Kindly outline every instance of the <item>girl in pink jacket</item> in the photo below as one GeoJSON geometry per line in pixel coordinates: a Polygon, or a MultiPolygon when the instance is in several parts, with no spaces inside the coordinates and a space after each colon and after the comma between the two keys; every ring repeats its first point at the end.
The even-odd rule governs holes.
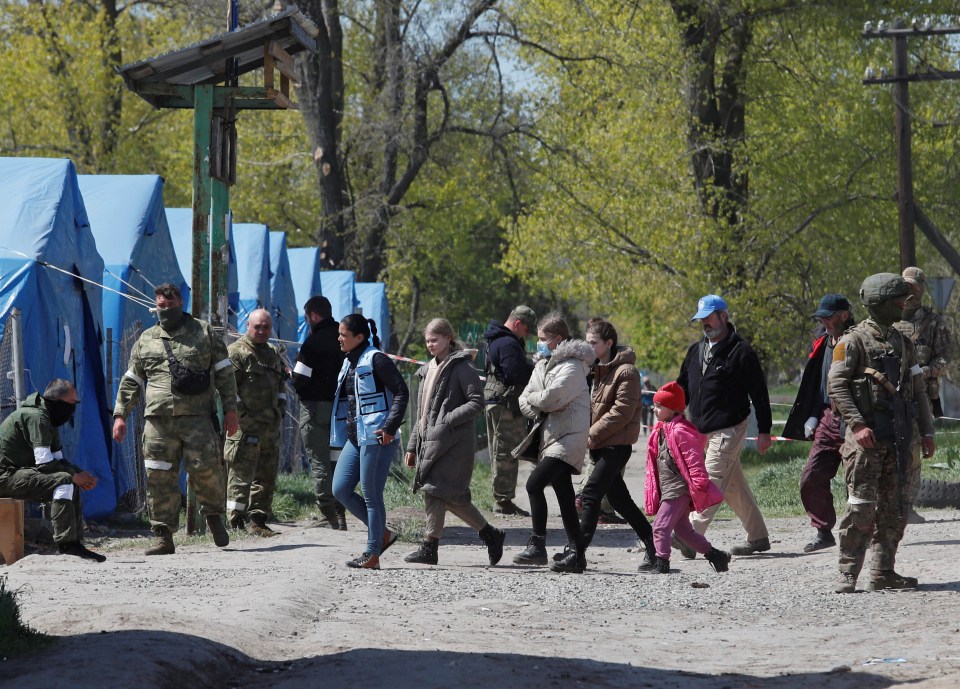
{"type": "Polygon", "coordinates": [[[657,556],[654,561],[639,566],[641,573],[665,574],[670,572],[671,534],[675,532],[677,536],[698,552],[703,554],[717,572],[727,572],[731,555],[713,547],[704,536],[695,531],[689,520],[691,510],[702,511],[723,501],[723,494],[709,479],[704,462],[705,438],[683,414],[686,404],[684,390],[675,382],[669,382],[654,394],[653,407],[657,421],[648,439],[645,507],[648,514],[656,516],[653,526],[653,536],[657,556]]]}

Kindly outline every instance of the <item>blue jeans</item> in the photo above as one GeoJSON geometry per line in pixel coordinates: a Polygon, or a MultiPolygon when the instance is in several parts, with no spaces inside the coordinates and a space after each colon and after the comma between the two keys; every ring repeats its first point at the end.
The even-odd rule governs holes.
{"type": "Polygon", "coordinates": [[[333,491],[335,496],[353,515],[368,527],[368,541],[365,553],[380,555],[386,524],[386,511],[383,494],[392,461],[396,453],[397,439],[385,446],[375,445],[359,447],[352,442],[348,442],[341,452],[333,475],[333,491]],[[363,493],[363,497],[356,493],[355,488],[359,484],[363,493]]]}

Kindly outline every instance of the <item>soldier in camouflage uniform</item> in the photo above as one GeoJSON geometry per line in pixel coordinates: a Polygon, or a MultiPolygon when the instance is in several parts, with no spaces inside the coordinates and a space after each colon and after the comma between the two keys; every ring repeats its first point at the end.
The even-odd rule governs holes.
{"type": "Polygon", "coordinates": [[[72,418],[78,400],[74,385],[63,379],[54,379],[45,390],[43,396],[36,393],[30,396],[0,424],[0,497],[45,502],[50,503],[50,516],[53,528],[53,539],[61,553],[101,562],[105,560],[104,556],[89,550],[81,542],[82,518],[80,491],[93,489],[97,483],[97,477],[64,459],[58,428],[72,418]]]}
{"type": "Polygon", "coordinates": [[[510,452],[526,438],[526,421],[520,412],[519,397],[531,376],[533,367],[526,357],[524,339],[536,330],[536,314],[529,307],[521,305],[513,309],[503,325],[492,320],[483,335],[486,344],[485,383],[484,391],[486,424],[491,465],[493,469],[493,493],[496,504],[493,512],[505,515],[531,516],[514,503],[518,473],[518,461],[510,452]]]}
{"type": "Polygon", "coordinates": [[[870,590],[916,588],[917,579],[899,575],[894,570],[897,548],[903,534],[905,522],[901,517],[898,496],[899,485],[894,430],[894,395],[902,396],[910,411],[906,420],[915,438],[919,429],[924,456],[932,456],[935,450],[934,431],[925,385],[912,342],[894,328],[909,300],[909,285],[900,275],[883,273],[869,276],[861,286],[860,297],[869,314],[868,318],[847,331],[835,347],[828,379],[828,394],[847,427],[841,452],[848,495],[847,506],[839,527],[840,581],[835,590],[839,593],[853,593],[872,538],[873,554],[870,590]],[[890,380],[884,373],[884,357],[894,357],[899,375],[898,380],[890,380]]]}
{"type": "Polygon", "coordinates": [[[272,515],[272,501],[275,489],[280,447],[280,426],[286,407],[285,381],[288,375],[281,350],[268,342],[273,327],[271,315],[265,309],[257,309],[250,314],[246,334],[227,348],[235,370],[239,407],[240,429],[226,439],[225,454],[228,469],[227,506],[231,527],[245,530],[245,520],[249,518],[252,533],[268,538],[278,534],[265,523],[272,515]]]}
{"type": "Polygon", "coordinates": [[[180,290],[172,284],[161,284],[154,290],[159,323],[142,334],[132,350],[127,371],[121,381],[114,410],[113,438],[121,443],[126,433],[125,418],[137,402],[141,387],[145,387],[145,425],[143,439],[144,463],[147,475],[147,502],[152,528],[158,538],[144,553],[148,555],[172,554],[175,550],[172,533],[178,529],[181,498],[178,479],[181,457],[216,545],[224,548],[230,541],[223,523],[224,500],[220,437],[216,425],[216,403],[214,388],[219,392],[224,413],[224,427],[228,435],[236,434],[238,427],[236,381],[224,342],[208,323],[183,312],[180,290]]]}
{"type": "MultiPolygon", "coordinates": [[[[947,325],[939,314],[923,305],[922,301],[926,288],[926,280],[923,271],[916,267],[908,267],[901,273],[910,287],[912,298],[897,328],[914,342],[918,362],[923,373],[932,413],[935,418],[944,416],[941,402],[939,377],[945,373],[953,354],[952,339],[947,325]]],[[[903,493],[909,498],[908,523],[922,523],[926,520],[912,508],[920,489],[921,452],[919,446],[914,446],[913,463],[908,473],[908,482],[903,493]]]]}

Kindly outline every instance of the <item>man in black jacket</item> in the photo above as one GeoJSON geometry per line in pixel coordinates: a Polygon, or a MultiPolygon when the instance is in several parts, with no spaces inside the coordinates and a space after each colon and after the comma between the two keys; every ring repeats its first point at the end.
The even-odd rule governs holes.
{"type": "Polygon", "coordinates": [[[486,381],[484,389],[485,413],[490,459],[493,470],[493,492],[496,503],[494,513],[509,515],[531,516],[514,503],[518,473],[518,460],[512,457],[511,452],[526,436],[526,422],[519,409],[519,397],[530,378],[533,368],[526,355],[524,338],[536,332],[536,313],[528,307],[521,305],[513,309],[503,325],[492,320],[484,334],[486,345],[486,381]]]}
{"type": "Polygon", "coordinates": [[[338,377],[344,357],[338,342],[338,323],[332,316],[332,308],[328,299],[322,296],[312,296],[303,307],[310,328],[311,333],[300,348],[293,374],[293,384],[301,400],[300,432],[304,449],[310,462],[315,484],[315,498],[323,518],[323,525],[336,530],[346,530],[345,510],[332,493],[332,478],[333,472],[330,443],[331,418],[338,377]]]}
{"type": "Polygon", "coordinates": [[[840,450],[843,443],[842,421],[840,416],[832,409],[826,387],[827,377],[832,361],[834,348],[845,331],[854,325],[848,300],[839,293],[824,295],[812,317],[822,325],[803,371],[798,394],[783,431],[784,437],[799,440],[814,440],[800,479],[800,496],[806,512],[818,533],[813,540],[804,546],[804,552],[811,552],[836,545],[832,531],[837,519],[830,483],[837,473],[841,462],[840,450]]]}
{"type": "MultiPolygon", "coordinates": [[[[708,439],[705,461],[710,480],[722,490],[727,503],[740,520],[747,533],[747,542],[730,548],[730,554],[745,555],[770,550],[769,534],[755,499],[743,473],[740,456],[747,432],[751,401],[756,413],[758,428],[757,450],[762,454],[770,447],[772,418],[765,376],[755,352],[735,331],[726,302],[718,295],[707,295],[699,300],[698,310],[690,321],[700,320],[705,337],[689,347],[677,381],[688,398],[688,409],[691,420],[708,439]]],[[[704,534],[720,505],[716,505],[703,512],[692,514],[691,522],[698,533],[704,534]]],[[[685,557],[696,557],[693,549],[681,548],[685,557]]]]}

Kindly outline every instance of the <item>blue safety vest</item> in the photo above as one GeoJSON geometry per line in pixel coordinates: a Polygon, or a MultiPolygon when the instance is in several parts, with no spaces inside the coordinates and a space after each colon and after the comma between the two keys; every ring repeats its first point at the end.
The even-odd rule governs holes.
{"type": "MultiPolygon", "coordinates": [[[[359,357],[354,374],[356,409],[356,430],[358,446],[377,445],[378,441],[374,432],[383,428],[393,402],[393,393],[384,387],[378,391],[373,368],[373,357],[380,351],[370,344],[359,357]]],[[[349,358],[345,358],[338,379],[334,408],[332,415],[330,443],[331,448],[343,448],[348,441],[347,421],[349,398],[341,398],[341,389],[350,367],[349,358]]]]}

